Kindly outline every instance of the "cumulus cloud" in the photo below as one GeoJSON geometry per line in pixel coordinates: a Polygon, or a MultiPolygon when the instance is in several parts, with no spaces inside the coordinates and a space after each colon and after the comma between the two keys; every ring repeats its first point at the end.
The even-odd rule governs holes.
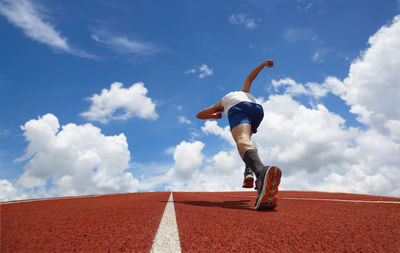
{"type": "Polygon", "coordinates": [[[197,171],[203,162],[204,156],[202,150],[205,144],[199,141],[191,142],[187,142],[183,141],[178,145],[177,145],[174,151],[173,158],[174,156],[175,165],[171,173],[178,177],[178,178],[189,179],[192,177],[193,173],[197,171]]]}
{"type": "Polygon", "coordinates": [[[345,102],[352,107],[352,111],[360,116],[360,120],[364,123],[369,124],[382,130],[386,127],[381,124],[390,120],[400,120],[400,103],[399,99],[400,79],[399,71],[400,67],[400,15],[395,17],[392,24],[381,28],[372,36],[368,40],[370,47],[362,53],[360,57],[351,64],[348,77],[343,80],[344,92],[340,95],[345,102]]]}
{"type": "MultiPolygon", "coordinates": [[[[287,95],[273,95],[263,103],[265,118],[261,124],[258,133],[252,137],[258,148],[261,159],[266,165],[278,165],[284,170],[284,177],[281,185],[281,189],[330,191],[364,193],[381,195],[400,196],[400,186],[395,176],[400,173],[399,162],[400,144],[372,129],[366,130],[345,127],[343,118],[336,114],[329,111],[321,103],[314,108],[308,108],[295,100],[291,96],[287,95]]],[[[241,190],[240,186],[244,165],[237,153],[236,149],[232,144],[231,149],[220,152],[210,159],[219,162],[206,165],[204,169],[197,172],[196,182],[191,182],[191,185],[196,185],[198,190],[218,189],[241,190]],[[204,180],[208,177],[213,179],[212,175],[218,175],[219,180],[204,180]],[[218,174],[217,171],[225,172],[218,174]]],[[[227,133],[215,121],[209,121],[208,125],[201,127],[204,133],[216,135],[233,144],[227,133]]],[[[181,185],[178,189],[188,189],[181,185]]]]}
{"type": "Polygon", "coordinates": [[[300,95],[304,94],[307,95],[310,93],[303,84],[299,83],[296,83],[296,81],[290,78],[286,78],[275,81],[277,80],[272,80],[272,85],[275,89],[275,91],[277,91],[279,87],[283,87],[286,86],[285,91],[286,94],[295,95],[300,95]]]}
{"type": "Polygon", "coordinates": [[[248,29],[251,30],[255,29],[258,26],[254,20],[255,19],[248,18],[248,16],[244,14],[233,14],[229,17],[229,21],[231,24],[243,26],[248,29]]]}
{"type": "Polygon", "coordinates": [[[23,30],[26,36],[36,41],[47,45],[54,49],[73,54],[82,57],[94,58],[95,57],[81,50],[73,48],[68,42],[67,38],[61,35],[61,32],[57,31],[53,24],[45,20],[47,15],[43,6],[39,6],[36,2],[35,4],[29,0],[4,0],[0,2],[0,14],[6,17],[8,21],[17,27],[23,30]]]}
{"type": "MultiPolygon", "coordinates": [[[[354,160],[348,153],[346,149],[352,141],[356,131],[344,129],[344,120],[340,116],[328,111],[326,107],[321,104],[311,109],[294,100],[290,95],[274,95],[262,104],[264,109],[264,120],[260,125],[258,133],[253,136],[253,138],[259,148],[259,151],[263,161],[267,164],[278,164],[285,168],[285,173],[290,175],[298,170],[304,170],[311,173],[317,172],[321,169],[328,167],[342,167],[354,160]]],[[[201,130],[207,134],[213,134],[219,136],[223,139],[232,144],[232,152],[237,150],[229,129],[229,125],[223,128],[218,125],[216,121],[207,121],[201,130]]]]}
{"type": "Polygon", "coordinates": [[[259,132],[254,136],[254,140],[260,145],[260,153],[265,160],[265,162],[279,164],[287,169],[285,173],[289,174],[296,170],[305,170],[311,172],[316,172],[323,168],[331,166],[341,167],[351,159],[343,151],[347,146],[347,139],[351,134],[344,129],[344,119],[337,115],[328,111],[326,107],[321,104],[311,109],[307,108],[287,95],[276,95],[271,97],[263,104],[264,110],[264,116],[265,120],[261,123],[259,132]]]}
{"type": "MultiPolygon", "coordinates": [[[[201,171],[206,163],[205,156],[202,151],[205,145],[202,141],[182,141],[175,146],[169,148],[164,152],[172,156],[174,164],[165,170],[165,165],[158,165],[151,169],[155,172],[155,175],[148,177],[143,176],[142,180],[146,182],[139,185],[140,190],[153,190],[154,188],[161,187],[165,190],[173,191],[177,190],[188,191],[194,191],[194,186],[193,182],[197,182],[197,176],[202,174],[201,171]]],[[[150,167],[147,164],[146,167],[150,167]]]]}
{"type": "Polygon", "coordinates": [[[71,123],[60,127],[57,117],[52,114],[47,114],[27,122],[21,127],[28,142],[26,153],[19,161],[26,160],[23,174],[16,183],[26,189],[32,189],[34,193],[40,197],[48,195],[53,196],[60,196],[81,195],[99,193],[129,192],[136,191],[139,183],[130,173],[125,171],[129,166],[130,154],[126,138],[123,133],[113,136],[106,136],[102,134],[100,129],[90,124],[78,125],[71,123]]]}
{"type": "Polygon", "coordinates": [[[175,163],[174,168],[170,170],[163,182],[166,190],[175,191],[233,191],[242,190],[241,185],[243,178],[244,167],[239,160],[241,159],[234,150],[226,151],[221,151],[206,160],[205,157],[200,150],[205,146],[203,142],[196,141],[194,142],[181,142],[176,148],[176,152],[174,153],[175,163]],[[196,160],[192,160],[196,152],[197,154],[196,160]],[[181,163],[183,161],[187,163],[184,167],[181,163]],[[189,168],[182,171],[182,167],[189,168]],[[195,150],[194,154],[189,152],[195,150]],[[201,157],[201,161],[197,159],[201,157]]]}
{"type": "Polygon", "coordinates": [[[153,102],[151,98],[147,97],[148,90],[145,88],[144,83],[140,82],[134,84],[128,88],[124,88],[122,83],[118,82],[111,83],[110,89],[103,89],[100,95],[96,94],[89,98],[92,103],[88,111],[81,113],[81,115],[92,121],[97,121],[105,124],[111,120],[126,120],[134,116],[146,119],[157,119],[158,115],[155,110],[156,105],[153,102]]]}
{"type": "Polygon", "coordinates": [[[27,198],[28,195],[20,192],[12,183],[5,179],[1,180],[0,181],[0,201],[7,201],[19,199],[23,199],[27,198]]]}
{"type": "Polygon", "coordinates": [[[351,112],[357,115],[360,122],[378,129],[383,132],[388,132],[390,127],[385,123],[389,121],[394,122],[400,119],[400,102],[398,98],[400,86],[400,76],[398,71],[400,67],[400,16],[396,16],[393,20],[392,24],[382,27],[372,36],[368,40],[369,46],[356,60],[352,62],[348,76],[342,81],[330,76],[326,78],[325,82],[321,84],[312,83],[300,84],[289,78],[282,79],[277,81],[273,80],[272,84],[276,88],[282,86],[287,86],[286,93],[294,96],[303,94],[318,97],[323,97],[329,92],[342,98],[345,103],[351,107],[351,112]]]}

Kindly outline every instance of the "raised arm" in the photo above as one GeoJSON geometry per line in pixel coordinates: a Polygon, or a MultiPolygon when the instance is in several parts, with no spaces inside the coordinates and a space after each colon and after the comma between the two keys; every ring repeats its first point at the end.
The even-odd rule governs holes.
{"type": "Polygon", "coordinates": [[[248,76],[242,88],[242,91],[247,92],[249,92],[250,89],[253,81],[257,76],[260,71],[265,67],[269,67],[269,68],[273,67],[274,64],[272,60],[267,60],[265,61],[254,69],[248,76]]]}
{"type": "Polygon", "coordinates": [[[214,119],[218,119],[222,118],[223,105],[222,107],[220,100],[218,103],[212,106],[202,110],[198,113],[197,113],[196,117],[199,119],[209,119],[213,118],[214,119]]]}

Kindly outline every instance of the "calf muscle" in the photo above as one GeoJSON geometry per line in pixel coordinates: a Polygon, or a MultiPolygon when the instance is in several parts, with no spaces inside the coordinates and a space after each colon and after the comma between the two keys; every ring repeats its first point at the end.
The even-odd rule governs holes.
{"type": "Polygon", "coordinates": [[[237,147],[239,153],[242,158],[245,152],[250,149],[256,149],[256,147],[252,141],[251,142],[251,137],[252,133],[250,124],[245,123],[235,126],[232,130],[232,135],[236,143],[237,147]]]}

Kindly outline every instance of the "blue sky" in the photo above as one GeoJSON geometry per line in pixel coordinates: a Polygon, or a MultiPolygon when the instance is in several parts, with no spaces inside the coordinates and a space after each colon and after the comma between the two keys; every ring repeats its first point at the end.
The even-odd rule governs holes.
{"type": "Polygon", "coordinates": [[[240,89],[248,73],[265,59],[274,59],[275,68],[263,70],[254,82],[251,92],[262,101],[266,116],[258,134],[254,138],[264,162],[281,166],[284,172],[282,189],[337,191],[400,196],[400,185],[392,179],[399,174],[399,132],[400,120],[399,103],[399,40],[399,1],[327,1],[321,0],[177,1],[173,2],[149,1],[16,1],[0,0],[0,171],[0,199],[10,199],[134,191],[175,190],[240,190],[243,165],[230,140],[226,117],[218,121],[200,121],[194,117],[198,111],[216,102],[229,91],[240,89]],[[374,150],[374,145],[385,145],[384,149],[374,150]]]}

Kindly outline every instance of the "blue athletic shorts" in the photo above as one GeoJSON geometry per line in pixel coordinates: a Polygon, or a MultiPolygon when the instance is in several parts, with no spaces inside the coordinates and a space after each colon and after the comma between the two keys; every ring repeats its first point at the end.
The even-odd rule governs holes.
{"type": "Polygon", "coordinates": [[[230,126],[231,131],[236,126],[243,123],[246,123],[251,125],[251,132],[256,133],[259,126],[264,116],[264,114],[262,106],[258,104],[247,102],[242,102],[230,108],[228,112],[228,118],[230,126]]]}

